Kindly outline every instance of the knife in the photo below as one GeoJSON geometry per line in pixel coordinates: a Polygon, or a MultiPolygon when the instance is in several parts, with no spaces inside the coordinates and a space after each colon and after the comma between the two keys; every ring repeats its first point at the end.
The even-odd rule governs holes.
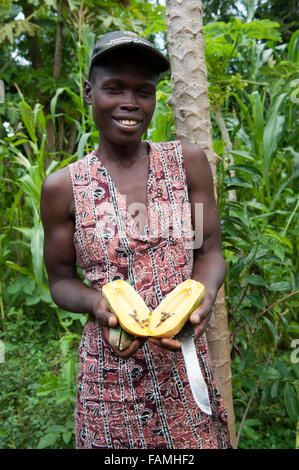
{"type": "Polygon", "coordinates": [[[187,323],[177,336],[177,338],[180,342],[190,386],[194,398],[199,408],[205,413],[209,415],[212,415],[207,386],[200,368],[196,351],[194,340],[194,333],[192,324],[187,323]]]}

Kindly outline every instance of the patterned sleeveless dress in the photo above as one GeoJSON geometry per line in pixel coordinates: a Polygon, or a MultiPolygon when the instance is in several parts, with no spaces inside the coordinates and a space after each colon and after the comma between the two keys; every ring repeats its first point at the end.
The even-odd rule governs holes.
{"type": "MultiPolygon", "coordinates": [[[[102,339],[100,327],[95,320],[89,319],[84,327],[79,350],[79,368],[75,420],[76,448],[134,449],[180,449],[227,448],[231,446],[224,404],[213,379],[205,334],[196,343],[197,355],[209,392],[212,416],[205,415],[197,406],[191,392],[181,351],[174,353],[147,342],[128,360],[120,359],[102,339]]],[[[147,185],[147,223],[142,236],[139,232],[135,222],[129,213],[124,196],[119,193],[110,176],[94,152],[69,165],[76,211],[76,222],[74,238],[77,260],[92,288],[100,291],[103,284],[118,279],[131,279],[135,287],[150,309],[154,309],[175,286],[184,280],[192,277],[193,255],[191,216],[181,145],[179,141],[158,144],[149,142],[149,175],[147,185]]]]}

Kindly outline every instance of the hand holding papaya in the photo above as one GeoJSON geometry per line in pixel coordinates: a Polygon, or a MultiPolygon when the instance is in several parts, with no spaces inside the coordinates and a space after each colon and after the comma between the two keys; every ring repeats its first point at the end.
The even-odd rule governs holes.
{"type": "Polygon", "coordinates": [[[114,313],[110,311],[105,299],[102,295],[95,304],[93,310],[93,316],[98,322],[100,326],[102,333],[104,341],[108,344],[110,344],[116,354],[121,358],[126,359],[134,355],[140,347],[144,343],[145,339],[140,338],[136,338],[128,339],[126,343],[127,347],[123,349],[118,348],[119,344],[115,344],[115,337],[114,340],[111,331],[118,327],[118,321],[117,317],[114,313]],[[109,335],[112,340],[112,345],[110,342],[109,335]]]}
{"type": "MultiPolygon", "coordinates": [[[[102,293],[108,308],[116,315],[121,327],[115,335],[110,331],[110,341],[111,346],[119,351],[119,340],[122,329],[138,338],[132,341],[137,345],[136,341],[142,344],[148,338],[149,342],[167,350],[176,351],[180,350],[180,343],[177,339],[173,338],[182,328],[192,313],[197,310],[202,301],[205,292],[205,288],[201,283],[191,279],[188,279],[180,284],[175,288],[166,296],[155,310],[151,312],[146,305],[142,298],[128,282],[119,280],[104,285],[102,289],[102,293]],[[114,344],[117,339],[118,345],[114,344]],[[139,342],[143,337],[143,342],[139,342]]],[[[131,344],[125,351],[128,353],[132,350],[131,344]]],[[[196,314],[193,319],[193,323],[197,321],[196,314]]]]}
{"type": "Polygon", "coordinates": [[[189,320],[194,326],[195,339],[200,337],[205,331],[211,318],[214,301],[215,297],[207,289],[200,305],[190,316],[189,320]]]}
{"type": "MultiPolygon", "coordinates": [[[[214,297],[209,291],[205,290],[205,293],[202,301],[199,307],[192,312],[189,318],[190,323],[192,323],[194,327],[195,339],[199,338],[205,331],[211,318],[214,301],[214,297]]],[[[148,341],[164,349],[169,350],[175,352],[180,350],[181,348],[179,340],[172,338],[148,338],[148,341]]]]}

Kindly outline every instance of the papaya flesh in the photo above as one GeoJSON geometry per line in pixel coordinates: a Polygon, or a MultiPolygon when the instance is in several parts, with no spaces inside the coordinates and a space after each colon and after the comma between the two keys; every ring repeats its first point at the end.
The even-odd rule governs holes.
{"type": "Polygon", "coordinates": [[[119,280],[104,285],[102,289],[102,293],[107,303],[109,309],[117,316],[120,326],[127,332],[132,335],[144,337],[171,337],[177,335],[189,318],[191,314],[200,304],[204,296],[205,289],[203,284],[197,281],[191,279],[187,279],[180,284],[171,292],[166,296],[155,310],[151,312],[141,297],[133,287],[125,281],[119,280]]]}
{"type": "Polygon", "coordinates": [[[203,299],[205,290],[204,285],[197,281],[189,279],[180,284],[164,298],[157,308],[152,312],[150,322],[151,336],[158,338],[161,337],[171,337],[177,335],[181,330],[194,310],[198,308],[203,299]]]}
{"type": "Polygon", "coordinates": [[[102,294],[106,301],[107,305],[111,312],[115,314],[121,327],[127,332],[136,336],[148,336],[147,332],[144,327],[148,320],[150,312],[144,301],[134,288],[134,287],[124,280],[117,280],[102,286],[102,294]]]}

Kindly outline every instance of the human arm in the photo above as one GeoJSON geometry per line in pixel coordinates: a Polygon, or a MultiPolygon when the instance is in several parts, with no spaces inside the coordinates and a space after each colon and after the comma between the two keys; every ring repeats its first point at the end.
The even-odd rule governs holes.
{"type": "MultiPolygon", "coordinates": [[[[226,276],[227,266],[222,254],[221,229],[219,210],[215,199],[212,174],[209,163],[205,154],[198,145],[183,143],[182,147],[190,201],[191,205],[192,224],[195,230],[202,230],[201,237],[196,232],[195,240],[203,239],[200,246],[195,245],[194,254],[194,262],[192,275],[192,279],[199,281],[205,286],[205,293],[204,298],[199,308],[194,311],[190,317],[190,321],[194,326],[194,331],[197,338],[204,333],[211,317],[212,309],[215,300],[219,289],[223,283],[226,276]],[[198,223],[199,208],[202,207],[202,225],[198,223]]],[[[169,350],[176,351],[180,349],[180,344],[178,340],[171,338],[164,338],[160,340],[150,340],[154,343],[169,350]]]]}
{"type": "MultiPolygon", "coordinates": [[[[117,326],[117,317],[108,310],[105,300],[100,292],[87,286],[79,277],[76,268],[76,254],[73,241],[74,233],[74,206],[71,183],[67,167],[48,176],[42,184],[40,211],[44,229],[44,260],[47,271],[51,295],[55,303],[62,309],[76,313],[87,313],[98,321],[102,329],[105,341],[108,342],[109,327],[117,326]]],[[[141,340],[135,340],[125,351],[114,350],[117,354],[124,358],[134,354],[141,344],[141,340]]]]}
{"type": "Polygon", "coordinates": [[[188,184],[192,215],[192,222],[194,227],[196,227],[196,206],[198,203],[202,204],[203,213],[202,236],[202,244],[195,247],[194,254],[194,262],[192,275],[192,279],[201,282],[205,287],[205,295],[200,307],[190,315],[190,322],[194,325],[194,329],[196,337],[200,336],[205,332],[212,314],[212,309],[218,292],[225,279],[227,271],[227,266],[222,253],[221,224],[218,205],[215,199],[212,172],[207,158],[205,154],[198,145],[190,144],[185,144],[183,147],[184,159],[188,184]]]}

